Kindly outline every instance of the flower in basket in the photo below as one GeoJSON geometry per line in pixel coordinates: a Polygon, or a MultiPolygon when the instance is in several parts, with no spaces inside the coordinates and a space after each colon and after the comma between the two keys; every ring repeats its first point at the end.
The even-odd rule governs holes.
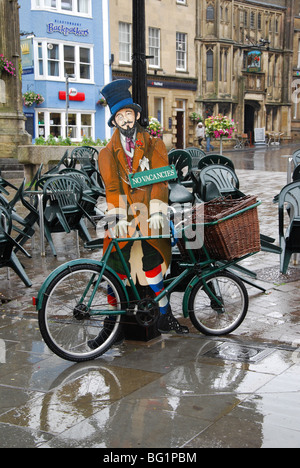
{"type": "Polygon", "coordinates": [[[107,102],[105,98],[101,98],[97,101],[96,105],[103,106],[103,107],[107,106],[107,102]]]}
{"type": "Polygon", "coordinates": [[[13,76],[16,76],[16,70],[12,62],[5,58],[3,54],[0,54],[0,77],[3,71],[13,76]]]}
{"type": "Polygon", "coordinates": [[[149,124],[147,128],[147,130],[150,134],[151,136],[161,138],[163,133],[163,128],[158,120],[158,119],[155,118],[150,116],[149,119],[149,124]]]}
{"type": "Polygon", "coordinates": [[[38,93],[33,92],[35,91],[27,91],[27,92],[23,94],[23,98],[24,106],[29,107],[35,104],[38,105],[44,102],[44,98],[38,93]]]}
{"type": "Polygon", "coordinates": [[[203,117],[198,113],[194,112],[190,114],[190,118],[193,122],[200,123],[198,122],[203,122],[203,117]]]}
{"type": "Polygon", "coordinates": [[[220,115],[210,117],[205,120],[206,134],[211,137],[220,138],[224,137],[228,138],[232,138],[233,131],[236,131],[235,123],[233,119],[230,119],[226,116],[220,115]]]}

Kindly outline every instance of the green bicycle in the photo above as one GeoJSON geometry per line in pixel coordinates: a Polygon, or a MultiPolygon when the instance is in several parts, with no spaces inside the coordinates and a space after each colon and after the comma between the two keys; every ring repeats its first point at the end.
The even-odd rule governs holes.
{"type": "MultiPolygon", "coordinates": [[[[170,271],[176,271],[165,279],[165,288],[156,298],[140,297],[138,290],[133,281],[119,245],[125,239],[113,238],[101,261],[86,259],[79,259],[64,264],[51,273],[40,289],[36,303],[41,334],[46,344],[55,354],[64,359],[77,362],[92,360],[107,352],[117,340],[124,320],[129,316],[134,316],[140,325],[147,327],[155,323],[159,315],[158,301],[175,291],[183,291],[182,308],[183,316],[189,318],[197,330],[206,335],[220,336],[230,333],[239,327],[247,314],[249,301],[247,291],[242,280],[227,270],[254,253],[250,253],[240,258],[230,261],[216,261],[210,256],[204,244],[201,249],[201,258],[197,260],[195,251],[187,247],[188,258],[183,258],[179,252],[174,252],[170,271]],[[115,271],[106,264],[114,246],[126,273],[133,298],[129,297],[128,290],[115,271]],[[101,341],[96,349],[91,349],[89,343],[101,334],[101,341]],[[114,299],[113,306],[108,299],[108,289],[112,292],[114,299]]],[[[134,237],[125,240],[131,242],[150,239],[147,237],[134,237]]],[[[97,248],[97,241],[92,241],[88,247],[97,248]]],[[[183,240],[187,240],[184,227],[181,232],[183,240]]],[[[150,237],[154,239],[173,236],[169,235],[150,237]]],[[[259,202],[251,208],[258,206],[259,202]]]]}

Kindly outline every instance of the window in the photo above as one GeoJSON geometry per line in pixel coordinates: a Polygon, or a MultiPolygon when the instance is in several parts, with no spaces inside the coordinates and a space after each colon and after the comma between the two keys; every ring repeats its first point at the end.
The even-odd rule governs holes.
{"type": "Polygon", "coordinates": [[[212,50],[208,50],[206,56],[206,68],[207,80],[208,82],[212,82],[213,80],[213,52],[212,50]]]}
{"type": "Polygon", "coordinates": [[[225,82],[227,82],[227,76],[228,58],[228,51],[226,50],[221,50],[220,53],[219,73],[219,80],[225,82]]]}
{"type": "Polygon", "coordinates": [[[176,33],[176,70],[185,71],[186,71],[187,67],[187,35],[184,33],[176,33]]]}
{"type": "Polygon", "coordinates": [[[63,136],[62,135],[62,125],[61,114],[56,112],[52,112],[51,114],[50,112],[50,134],[55,137],[63,136]]]}
{"type": "Polygon", "coordinates": [[[228,54],[227,50],[225,51],[224,52],[223,69],[223,81],[226,82],[227,82],[228,63],[228,54]]]}
{"type": "Polygon", "coordinates": [[[93,59],[93,50],[92,46],[75,45],[71,45],[60,42],[55,43],[44,41],[43,42],[37,42],[35,58],[36,67],[35,71],[37,79],[48,79],[65,80],[66,74],[75,75],[76,81],[82,81],[89,82],[93,80],[93,69],[92,65],[93,59]]]}
{"type": "Polygon", "coordinates": [[[38,74],[39,76],[43,76],[44,75],[43,68],[43,56],[42,43],[38,43],[37,47],[38,47],[38,65],[38,74]]]}
{"type": "Polygon", "coordinates": [[[258,30],[261,30],[262,28],[262,16],[260,12],[258,15],[258,30]]]}
{"type": "Polygon", "coordinates": [[[66,46],[65,44],[64,49],[64,71],[65,75],[68,74],[75,74],[75,48],[72,46],[66,46]]]}
{"type": "Polygon", "coordinates": [[[90,75],[90,50],[86,48],[82,47],[79,47],[79,51],[80,69],[80,79],[90,80],[91,76],[90,75]]]}
{"type": "Polygon", "coordinates": [[[250,25],[251,29],[255,29],[256,23],[256,16],[255,12],[251,12],[250,19],[250,25]]]}
{"type": "Polygon", "coordinates": [[[149,30],[149,55],[154,57],[149,59],[149,65],[153,67],[160,67],[160,31],[159,29],[150,27],[149,30]]]}
{"type": "Polygon", "coordinates": [[[50,76],[57,77],[60,75],[59,62],[59,46],[56,44],[48,44],[48,59],[47,57],[48,65],[48,75],[50,76]]]}
{"type": "Polygon", "coordinates": [[[214,7],[212,5],[208,5],[207,7],[206,14],[206,19],[209,20],[214,20],[214,7]]]}
{"type": "Polygon", "coordinates": [[[131,24],[122,22],[120,22],[119,25],[119,61],[120,63],[129,64],[131,63],[131,24]]]}
{"type": "Polygon", "coordinates": [[[66,112],[64,111],[43,110],[43,112],[36,111],[37,120],[36,118],[37,125],[36,132],[37,136],[43,136],[46,140],[51,135],[57,138],[59,137],[66,138],[67,134],[74,141],[82,141],[83,137],[95,138],[95,123],[94,112],[89,113],[87,112],[83,113],[74,111],[72,110],[68,115],[68,122],[66,122],[66,112]]]}
{"type": "Polygon", "coordinates": [[[74,14],[81,15],[86,15],[91,16],[91,0],[32,0],[32,5],[33,3],[32,9],[48,9],[55,10],[58,12],[74,14]]]}

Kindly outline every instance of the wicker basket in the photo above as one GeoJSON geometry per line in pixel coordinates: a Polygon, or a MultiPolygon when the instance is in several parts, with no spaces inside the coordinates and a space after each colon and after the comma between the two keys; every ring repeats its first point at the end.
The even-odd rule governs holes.
{"type": "MultiPolygon", "coordinates": [[[[202,220],[205,224],[204,233],[204,244],[211,258],[217,260],[232,260],[243,257],[248,254],[257,252],[261,250],[259,222],[256,197],[252,196],[247,196],[239,199],[225,198],[218,198],[204,204],[204,220],[203,217],[203,205],[196,205],[192,210],[192,216],[188,217],[191,223],[199,222],[199,216],[198,209],[202,214],[202,220]],[[250,207],[254,207],[245,211],[241,211],[250,207]],[[233,216],[228,219],[223,219],[229,216],[233,216]]],[[[185,245],[183,239],[180,239],[178,245],[180,251],[182,255],[186,255],[185,245]]],[[[199,260],[200,252],[196,256],[199,260]]]]}

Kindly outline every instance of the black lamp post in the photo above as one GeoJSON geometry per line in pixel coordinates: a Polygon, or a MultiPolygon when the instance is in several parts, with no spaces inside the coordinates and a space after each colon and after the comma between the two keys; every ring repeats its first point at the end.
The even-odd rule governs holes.
{"type": "Polygon", "coordinates": [[[145,128],[148,124],[148,112],[147,89],[147,72],[146,59],[150,57],[146,57],[145,29],[146,25],[145,18],[145,0],[133,0],[132,6],[133,8],[133,54],[132,58],[133,62],[132,69],[132,94],[134,102],[140,105],[142,109],[140,120],[140,124],[145,128]]]}

